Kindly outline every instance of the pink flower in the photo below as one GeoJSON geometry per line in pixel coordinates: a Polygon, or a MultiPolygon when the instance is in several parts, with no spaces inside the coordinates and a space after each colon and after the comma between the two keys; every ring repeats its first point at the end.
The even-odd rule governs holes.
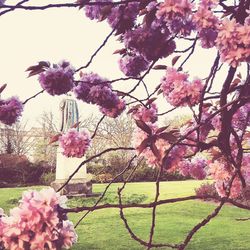
{"type": "Polygon", "coordinates": [[[199,103],[201,93],[203,89],[203,84],[201,80],[200,79],[196,79],[191,82],[188,81],[188,74],[182,72],[178,72],[177,70],[172,68],[168,68],[166,72],[166,76],[161,80],[161,88],[166,99],[171,105],[176,106],[193,106],[199,103]]]}
{"type": "Polygon", "coordinates": [[[186,160],[182,160],[184,161],[180,161],[178,164],[178,167],[181,174],[182,175],[186,177],[190,176],[190,171],[191,165],[190,161],[186,160]]]}
{"type": "Polygon", "coordinates": [[[56,250],[56,245],[52,243],[53,239],[53,237],[51,238],[47,233],[43,232],[35,234],[34,238],[31,240],[30,245],[31,243],[30,250],[44,249],[44,247],[45,245],[49,247],[49,249],[56,250]]]}
{"type": "Polygon", "coordinates": [[[18,97],[12,97],[6,100],[0,100],[0,121],[5,124],[10,125],[11,125],[16,122],[21,115],[21,114],[23,110],[23,105],[21,101],[20,101],[18,97]]]}
{"type": "MultiPolygon", "coordinates": [[[[229,197],[233,199],[240,197],[240,196],[242,192],[242,187],[241,182],[238,177],[236,177],[233,182],[230,190],[230,194],[229,197]]],[[[225,182],[221,180],[217,180],[215,184],[216,189],[218,193],[221,197],[225,197],[226,196],[227,186],[230,183],[226,182],[225,184],[225,182]]]]}
{"type": "Polygon", "coordinates": [[[51,95],[59,95],[64,94],[70,91],[73,87],[73,80],[74,70],[72,66],[67,62],[66,61],[62,61],[62,62],[47,69],[39,75],[39,79],[38,79],[43,89],[51,95]]]}
{"type": "Polygon", "coordinates": [[[212,8],[216,7],[219,3],[219,0],[201,0],[200,2],[201,6],[212,8]]]}
{"type": "Polygon", "coordinates": [[[51,188],[47,189],[44,189],[40,191],[30,191],[24,192],[21,200],[19,206],[10,211],[10,216],[2,216],[0,219],[0,236],[4,246],[7,249],[21,250],[28,249],[32,250],[43,249],[49,249],[53,250],[71,247],[78,239],[71,222],[62,220],[61,210],[59,213],[58,208],[63,206],[65,199],[63,198],[51,188]]]}
{"type": "Polygon", "coordinates": [[[250,26],[246,24],[242,25],[242,24],[237,23],[235,19],[230,20],[228,19],[224,19],[218,29],[219,30],[217,39],[216,40],[216,46],[220,52],[222,61],[227,63],[236,68],[241,62],[248,61],[250,56],[250,41],[249,36],[250,38],[250,26]]]}
{"type": "Polygon", "coordinates": [[[125,100],[121,99],[119,99],[117,106],[116,106],[112,108],[108,108],[100,107],[100,111],[104,114],[110,117],[115,118],[119,116],[126,108],[126,104],[125,100]]]}
{"type": "Polygon", "coordinates": [[[189,172],[192,177],[196,179],[201,180],[205,179],[206,175],[205,167],[207,166],[207,163],[205,159],[204,158],[196,157],[191,159],[191,165],[192,165],[189,172]]]}
{"type": "MultiPolygon", "coordinates": [[[[209,173],[211,177],[215,180],[215,186],[218,193],[221,197],[225,197],[226,195],[226,191],[228,190],[228,186],[231,181],[232,175],[233,175],[233,171],[231,167],[227,164],[221,161],[216,161],[213,163],[209,164],[209,173]]],[[[238,176],[237,175],[233,182],[230,191],[230,198],[237,198],[241,196],[243,190],[241,181],[240,180],[238,176]]],[[[249,171],[248,166],[249,168],[248,160],[249,160],[247,155],[245,159],[245,157],[243,158],[242,171],[243,176],[245,179],[248,184],[249,178],[249,171]]]]}
{"type": "Polygon", "coordinates": [[[139,108],[135,108],[135,109],[132,113],[133,118],[136,120],[140,120],[146,123],[148,122],[152,123],[156,122],[158,118],[157,115],[158,109],[155,103],[151,103],[149,108],[147,108],[141,105],[139,108]]]}
{"type": "Polygon", "coordinates": [[[149,63],[142,55],[132,54],[134,55],[126,55],[119,59],[119,66],[121,71],[127,76],[137,77],[141,74],[140,73],[148,69],[149,63]]]}
{"type": "Polygon", "coordinates": [[[205,178],[206,177],[206,173],[205,168],[207,164],[206,160],[204,158],[198,157],[193,157],[191,161],[189,160],[181,160],[178,164],[178,169],[183,176],[190,176],[196,179],[201,180],[205,178]]]}
{"type": "Polygon", "coordinates": [[[160,4],[159,8],[156,14],[159,19],[162,15],[166,20],[170,19],[173,19],[177,17],[184,17],[188,16],[191,12],[193,7],[191,2],[188,0],[165,0],[165,2],[160,4]]]}
{"type": "Polygon", "coordinates": [[[100,111],[106,115],[114,118],[120,115],[124,111],[125,107],[125,100],[120,100],[116,92],[112,90],[112,87],[108,80],[108,79],[100,77],[99,75],[92,73],[87,74],[81,74],[81,80],[77,86],[73,90],[77,98],[85,102],[95,104],[99,106],[100,111]]]}
{"type": "Polygon", "coordinates": [[[195,24],[198,31],[199,31],[206,28],[215,29],[215,31],[219,24],[219,19],[215,16],[213,12],[206,7],[202,6],[200,6],[195,14],[194,14],[192,19],[195,24]]]}
{"type": "Polygon", "coordinates": [[[83,157],[86,151],[89,147],[91,142],[91,139],[88,131],[86,130],[79,132],[75,129],[70,129],[66,134],[62,135],[59,139],[59,144],[63,151],[62,150],[62,154],[68,157],[76,157],[80,158],[83,157]]]}
{"type": "Polygon", "coordinates": [[[77,241],[77,235],[75,231],[74,226],[72,222],[67,220],[68,221],[63,221],[63,225],[60,232],[60,236],[63,242],[63,243],[62,247],[66,249],[70,249],[74,243],[75,244],[77,241]]]}

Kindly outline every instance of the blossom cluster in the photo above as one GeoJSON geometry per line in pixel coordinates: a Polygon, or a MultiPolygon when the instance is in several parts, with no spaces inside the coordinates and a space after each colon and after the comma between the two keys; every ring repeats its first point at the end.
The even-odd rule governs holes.
{"type": "Polygon", "coordinates": [[[69,62],[63,61],[61,63],[54,65],[51,67],[46,68],[43,72],[39,74],[39,78],[38,79],[40,83],[42,88],[51,95],[59,95],[64,94],[68,92],[73,88],[74,84],[74,78],[73,80],[74,70],[72,66],[71,66],[69,62]]]}
{"type": "Polygon", "coordinates": [[[157,16],[164,16],[164,17],[166,20],[178,18],[180,17],[183,18],[191,13],[192,9],[192,5],[190,1],[188,0],[165,0],[164,3],[161,3],[159,8],[157,12],[157,16]]]}
{"type": "MultiPolygon", "coordinates": [[[[221,197],[225,197],[227,194],[227,188],[229,184],[232,177],[232,170],[229,165],[222,161],[216,161],[212,163],[211,163],[209,167],[209,174],[215,181],[215,186],[218,193],[221,197]]],[[[238,177],[236,177],[232,183],[230,191],[230,198],[238,198],[240,195],[242,191],[242,186],[240,181],[238,177]]]]}
{"type": "Polygon", "coordinates": [[[250,104],[248,103],[238,109],[236,113],[233,115],[232,122],[232,126],[238,130],[243,131],[244,131],[246,127],[250,125],[250,104]]]}
{"type": "Polygon", "coordinates": [[[160,17],[156,18],[157,1],[152,1],[150,2],[146,1],[141,3],[131,3],[112,6],[85,6],[85,10],[86,16],[92,19],[102,20],[106,19],[112,28],[116,30],[116,35],[121,35],[119,39],[124,43],[126,51],[122,58],[119,61],[121,71],[126,75],[136,77],[142,72],[148,68],[150,61],[165,57],[173,53],[176,47],[174,41],[170,36],[170,32],[166,20],[160,17]],[[141,10],[147,10],[147,13],[144,19],[146,20],[143,25],[138,25],[137,18],[141,10]]]}
{"type": "Polygon", "coordinates": [[[23,104],[19,99],[18,97],[11,97],[11,98],[4,100],[0,99],[0,121],[3,123],[7,125],[11,125],[16,122],[21,115],[21,114],[23,110],[23,104]]]}
{"type": "Polygon", "coordinates": [[[230,20],[225,18],[221,23],[218,29],[218,36],[216,40],[216,46],[220,52],[222,61],[229,63],[230,65],[234,67],[238,66],[241,62],[250,60],[250,28],[249,24],[245,23],[246,24],[241,24],[237,23],[235,19],[230,20]]]}
{"type": "Polygon", "coordinates": [[[128,50],[134,51],[140,54],[149,61],[156,60],[160,58],[166,57],[173,53],[176,47],[175,42],[170,37],[170,31],[166,28],[163,30],[159,28],[154,28],[146,26],[142,27],[138,27],[132,30],[127,31],[124,35],[123,39],[125,46],[128,50]]]}
{"type": "MultiPolygon", "coordinates": [[[[164,167],[166,170],[167,168],[169,172],[174,172],[179,171],[180,173],[180,169],[179,164],[182,164],[180,163],[183,159],[183,158],[187,153],[187,146],[181,145],[175,145],[172,149],[167,157],[165,162],[164,163],[164,167]]],[[[185,176],[184,173],[183,175],[185,176]]]]}
{"type": "MultiPolygon", "coordinates": [[[[155,60],[171,55],[175,49],[175,44],[173,37],[180,35],[185,36],[189,36],[192,31],[197,31],[199,39],[203,48],[210,48],[216,46],[220,53],[222,61],[224,61],[235,67],[241,62],[245,61],[249,61],[250,54],[249,50],[249,23],[250,17],[246,17],[244,25],[237,23],[234,18],[228,19],[215,14],[215,11],[219,3],[219,0],[201,0],[198,5],[197,10],[193,1],[187,0],[166,0],[158,4],[158,1],[146,1],[142,3],[129,3],[126,5],[121,4],[116,6],[108,5],[103,5],[85,6],[85,12],[87,17],[101,21],[106,19],[112,28],[116,29],[117,35],[121,34],[120,40],[124,42],[125,48],[130,52],[143,56],[148,61],[155,60]],[[141,12],[143,12],[144,18],[141,24],[139,21],[141,12]]],[[[130,72],[131,64],[132,59],[123,61],[121,68],[123,72],[130,72]]],[[[138,68],[137,73],[143,72],[144,67],[141,61],[141,72],[138,68]]]]}
{"type": "Polygon", "coordinates": [[[137,77],[139,76],[141,72],[145,71],[148,67],[149,66],[149,62],[141,55],[137,54],[139,55],[126,55],[119,60],[119,65],[120,69],[126,76],[137,77]]]}
{"type": "MultiPolygon", "coordinates": [[[[238,131],[244,131],[247,126],[250,126],[250,104],[248,103],[238,109],[235,113],[232,118],[232,127],[238,131]]],[[[216,130],[220,131],[221,127],[221,116],[222,115],[218,114],[211,120],[211,123],[216,130]]]]}
{"type": "Polygon", "coordinates": [[[86,151],[89,147],[91,142],[91,139],[88,131],[86,130],[79,132],[76,129],[72,128],[64,134],[63,135],[59,137],[59,145],[62,150],[62,154],[66,156],[67,157],[75,157],[80,158],[84,156],[86,151]]]}
{"type": "Polygon", "coordinates": [[[77,241],[77,235],[71,221],[65,219],[65,215],[60,212],[60,207],[65,207],[66,198],[58,194],[51,188],[47,189],[43,189],[40,191],[30,191],[24,192],[18,207],[16,207],[10,210],[10,215],[7,216],[2,213],[0,219],[0,240],[5,249],[13,250],[14,249],[18,250],[25,249],[29,250],[48,249],[54,250],[63,248],[68,249],[77,241]]]}
{"type": "Polygon", "coordinates": [[[111,108],[100,107],[100,111],[104,114],[112,118],[115,118],[119,116],[126,108],[126,104],[125,100],[121,99],[118,99],[118,101],[116,105],[117,106],[115,106],[111,108]]]}
{"type": "Polygon", "coordinates": [[[179,72],[176,69],[172,68],[167,68],[166,72],[166,76],[162,78],[161,83],[161,88],[166,99],[170,104],[176,107],[179,106],[193,106],[199,103],[200,98],[203,88],[203,84],[201,80],[199,79],[194,79],[191,83],[188,79],[188,75],[189,76],[187,73],[179,72]]]}
{"type": "Polygon", "coordinates": [[[200,180],[205,179],[206,175],[207,177],[206,169],[207,165],[207,161],[205,158],[196,156],[198,157],[192,157],[191,161],[189,160],[183,160],[178,163],[178,167],[180,172],[183,176],[191,176],[192,178],[200,180]]]}
{"type": "MultiPolygon", "coordinates": [[[[139,12],[139,3],[133,2],[135,3],[131,2],[127,4],[122,4],[114,6],[110,5],[87,5],[84,7],[85,13],[86,16],[92,20],[96,20],[101,21],[105,19],[107,19],[108,22],[111,27],[117,31],[117,34],[123,33],[127,30],[131,29],[135,24],[136,18],[139,12]]],[[[95,0],[97,2],[113,2],[110,0],[106,1],[106,0],[97,1],[95,0]]]]}
{"type": "Polygon", "coordinates": [[[158,109],[155,103],[151,103],[149,108],[141,105],[138,107],[133,108],[133,110],[132,115],[135,120],[139,120],[144,122],[147,123],[152,123],[156,122],[158,118],[157,115],[158,109]]]}
{"type": "Polygon", "coordinates": [[[74,87],[73,90],[77,99],[81,100],[88,103],[95,104],[99,106],[101,111],[106,115],[114,118],[121,114],[124,110],[126,106],[125,105],[125,101],[119,98],[117,94],[113,91],[111,86],[108,80],[99,76],[98,74],[90,73],[82,74],[81,78],[77,86],[74,87]]]}
{"type": "Polygon", "coordinates": [[[197,12],[193,14],[192,19],[192,20],[199,35],[200,40],[201,42],[201,46],[204,48],[210,48],[214,46],[215,46],[215,42],[218,34],[217,30],[219,25],[219,21],[218,17],[214,14],[211,8],[216,6],[219,3],[216,1],[201,1],[199,6],[197,12]]]}
{"type": "MultiPolygon", "coordinates": [[[[85,13],[85,14],[88,18],[92,20],[96,20],[101,21],[103,18],[105,14],[107,7],[101,6],[103,5],[86,5],[84,9],[85,13]]],[[[110,0],[95,0],[92,2],[113,2],[110,0]]]]}
{"type": "Polygon", "coordinates": [[[119,5],[111,8],[110,14],[107,16],[107,20],[111,27],[117,31],[117,34],[123,33],[128,30],[132,28],[135,24],[136,18],[139,12],[139,3],[137,2],[131,2],[125,5],[119,5]]]}
{"type": "Polygon", "coordinates": [[[162,2],[157,9],[156,16],[159,20],[164,20],[174,34],[178,34],[178,33],[185,36],[190,35],[191,31],[194,29],[194,25],[191,18],[192,11],[193,5],[190,0],[165,0],[163,4],[162,2]]]}

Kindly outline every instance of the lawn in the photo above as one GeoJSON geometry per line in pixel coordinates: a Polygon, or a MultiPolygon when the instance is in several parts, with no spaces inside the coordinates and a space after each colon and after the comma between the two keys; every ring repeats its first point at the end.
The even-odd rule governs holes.
{"type": "MultiPolygon", "coordinates": [[[[205,227],[200,230],[193,238],[187,249],[198,250],[210,250],[214,249],[219,250],[250,250],[250,221],[237,221],[235,218],[250,217],[250,212],[228,205],[222,209],[219,216],[214,219],[205,227]]],[[[132,239],[131,239],[124,226],[119,216],[119,211],[116,209],[106,209],[90,213],[78,227],[79,242],[72,248],[75,250],[90,250],[94,249],[107,250],[126,250],[145,249],[132,239]]],[[[179,203],[163,205],[158,207],[157,212],[157,223],[155,237],[155,242],[162,242],[179,243],[191,228],[214,209],[215,204],[198,201],[187,201],[179,203]]],[[[151,209],[126,209],[125,213],[129,223],[136,234],[146,240],[148,239],[149,230],[151,221],[151,209]]],[[[145,203],[153,200],[155,187],[155,183],[132,183],[127,185],[124,195],[124,203],[131,203],[136,202],[145,203]]],[[[162,182],[160,199],[178,197],[182,197],[194,194],[194,188],[200,185],[201,181],[181,181],[177,182],[162,182]]],[[[21,195],[22,191],[28,188],[8,188],[0,190],[0,206],[6,210],[16,205],[21,195]]],[[[114,184],[110,189],[104,201],[106,203],[113,203],[117,202],[117,188],[120,184],[114,184]]],[[[71,199],[69,203],[70,206],[83,204],[92,205],[96,198],[89,198],[87,199],[71,199]]],[[[98,184],[93,186],[94,192],[100,192],[105,188],[105,184],[98,184]]],[[[70,214],[70,219],[76,222],[82,214],[70,214]]]]}

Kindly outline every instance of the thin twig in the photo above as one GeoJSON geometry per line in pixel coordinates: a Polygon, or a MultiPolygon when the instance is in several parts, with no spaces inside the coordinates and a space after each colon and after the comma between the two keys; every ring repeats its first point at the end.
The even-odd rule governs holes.
{"type": "Polygon", "coordinates": [[[98,122],[95,128],[95,130],[92,136],[91,135],[91,139],[94,139],[95,135],[96,136],[99,126],[106,116],[107,115],[103,115],[99,121],[98,122]]]}
{"type": "Polygon", "coordinates": [[[41,91],[30,97],[23,102],[23,106],[24,105],[29,101],[32,99],[33,99],[45,91],[46,90],[41,90],[41,91]]]}
{"type": "MultiPolygon", "coordinates": [[[[130,167],[133,161],[137,156],[135,156],[137,155],[133,156],[126,167],[110,181],[106,187],[102,194],[96,202],[93,207],[96,207],[102,200],[105,196],[105,195],[112,183],[114,183],[116,180],[118,178],[124,174],[130,167]]],[[[79,225],[84,218],[91,212],[94,210],[88,210],[78,221],[75,226],[75,228],[79,225]]]]}
{"type": "Polygon", "coordinates": [[[92,62],[95,57],[101,49],[105,46],[109,39],[114,33],[116,29],[115,27],[108,35],[104,40],[103,42],[98,48],[92,55],[88,62],[87,61],[86,65],[79,68],[74,72],[77,72],[88,67],[92,62]]]}

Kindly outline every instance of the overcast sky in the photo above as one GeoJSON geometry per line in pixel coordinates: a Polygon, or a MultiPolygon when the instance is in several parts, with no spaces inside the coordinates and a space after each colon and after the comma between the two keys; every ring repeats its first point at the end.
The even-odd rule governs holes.
{"type": "MultiPolygon", "coordinates": [[[[1,72],[0,77],[0,84],[6,83],[9,85],[2,95],[3,99],[17,94],[23,100],[40,91],[41,89],[36,77],[27,78],[26,68],[42,60],[49,61],[55,63],[63,59],[70,61],[75,68],[84,65],[89,59],[91,55],[102,42],[111,30],[106,22],[97,23],[86,18],[83,11],[75,8],[64,8],[60,9],[53,9],[42,11],[31,11],[17,10],[0,17],[1,42],[0,65],[1,72]]],[[[112,55],[114,50],[123,46],[113,37],[85,72],[93,71],[112,80],[123,76],[119,69],[117,62],[119,55],[112,55]]],[[[26,104],[23,119],[29,120],[30,124],[34,125],[37,118],[44,110],[53,112],[57,118],[59,114],[59,103],[63,96],[53,97],[45,93],[34,99],[26,104]]],[[[198,48],[197,51],[191,59],[189,65],[183,68],[189,71],[193,76],[197,76],[201,78],[207,76],[209,69],[208,65],[211,65],[215,54],[215,50],[202,50],[198,48]]],[[[154,73],[145,79],[149,88],[154,89],[159,83],[160,78],[164,75],[164,71],[154,73]]],[[[81,114],[86,117],[92,113],[97,113],[98,109],[94,106],[78,102],[81,114]]],[[[122,82],[113,85],[114,89],[131,89],[133,82],[122,82]]],[[[42,4],[64,2],[66,1],[56,1],[36,0],[29,2],[37,5],[42,4]]],[[[170,107],[164,102],[160,101],[160,111],[165,111],[170,107]]],[[[179,43],[178,50],[188,47],[186,43],[179,43]]],[[[137,95],[144,95],[143,88],[137,90],[137,95]]],[[[170,65],[170,58],[161,62],[170,65]]],[[[6,4],[16,3],[18,1],[10,1],[6,0],[6,4]]]]}

